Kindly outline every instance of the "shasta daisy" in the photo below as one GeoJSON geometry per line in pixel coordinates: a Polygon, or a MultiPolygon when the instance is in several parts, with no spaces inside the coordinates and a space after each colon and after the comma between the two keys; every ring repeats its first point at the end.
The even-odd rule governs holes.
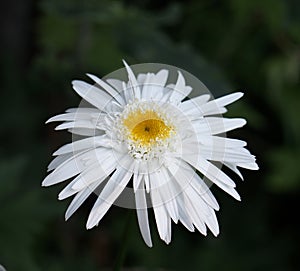
{"type": "Polygon", "coordinates": [[[108,210],[131,181],[140,231],[147,245],[152,246],[148,215],[148,208],[153,207],[157,227],[161,239],[167,243],[171,242],[171,221],[180,222],[190,231],[196,229],[206,236],[207,226],[215,236],[220,232],[215,212],[220,208],[205,179],[215,184],[234,198],[240,200],[239,194],[235,191],[235,182],[216,165],[222,164],[242,177],[238,167],[254,170],[258,168],[253,155],[245,148],[246,142],[225,137],[226,132],[246,125],[246,120],[239,118],[225,118],[221,115],[227,111],[225,107],[242,97],[244,93],[238,92],[214,99],[208,93],[189,99],[192,87],[188,86],[182,72],[178,71],[176,83],[167,84],[169,72],[164,68],[155,73],[141,73],[136,76],[128,65],[124,62],[128,77],[128,82],[113,78],[104,80],[88,73],[94,84],[76,80],[72,82],[74,89],[90,106],[69,109],[65,113],[50,118],[48,122],[63,121],[55,130],[68,129],[72,134],[85,137],[61,147],[54,154],[55,158],[49,165],[48,170],[52,171],[43,181],[42,186],[48,186],[72,179],[59,195],[59,200],[75,195],[66,212],[66,220],[70,217],[100,184],[105,184],[88,217],[87,228],[89,229],[97,225],[108,210]],[[147,201],[148,196],[152,202],[147,201]]]}

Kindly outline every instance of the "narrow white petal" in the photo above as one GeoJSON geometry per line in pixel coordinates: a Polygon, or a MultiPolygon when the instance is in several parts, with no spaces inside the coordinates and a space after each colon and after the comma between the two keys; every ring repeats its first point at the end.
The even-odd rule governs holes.
{"type": "Polygon", "coordinates": [[[156,223],[158,231],[160,238],[166,242],[166,237],[168,234],[167,229],[168,231],[167,225],[167,221],[168,217],[164,205],[162,205],[160,197],[157,191],[151,190],[150,192],[152,201],[155,218],[156,223]]]}
{"type": "Polygon", "coordinates": [[[73,80],[75,81],[72,81],[73,88],[82,98],[88,102],[101,110],[105,111],[105,107],[112,101],[112,97],[103,91],[96,87],[85,82],[77,80],[73,80]]]}
{"type": "Polygon", "coordinates": [[[205,118],[197,120],[192,121],[192,124],[195,130],[195,132],[204,135],[214,135],[219,134],[230,131],[243,126],[246,124],[246,120],[239,118],[231,118],[209,117],[205,117],[205,118]]]}
{"type": "Polygon", "coordinates": [[[227,185],[227,186],[234,187],[236,186],[234,181],[222,171],[217,167],[210,162],[205,159],[198,154],[192,155],[193,154],[186,152],[188,153],[183,153],[183,155],[182,159],[189,163],[191,165],[195,168],[205,176],[207,177],[213,182],[217,184],[219,183],[223,183],[227,185]]]}
{"type": "Polygon", "coordinates": [[[156,222],[159,235],[161,239],[168,243],[168,238],[167,238],[170,234],[168,231],[168,220],[169,216],[168,215],[163,201],[161,197],[159,191],[160,189],[159,185],[160,181],[159,177],[156,172],[151,172],[153,173],[149,174],[151,187],[150,191],[153,208],[156,222]]]}
{"type": "Polygon", "coordinates": [[[218,104],[219,107],[226,106],[236,101],[242,97],[245,94],[241,92],[237,92],[235,93],[234,93],[227,95],[224,96],[216,99],[214,100],[213,101],[218,104]]]}
{"type": "MultiPolygon", "coordinates": [[[[245,153],[243,148],[228,148],[211,146],[207,146],[199,145],[198,148],[198,152],[201,153],[201,156],[206,159],[212,161],[218,161],[222,163],[226,162],[235,163],[251,163],[255,161],[255,157],[249,153],[245,153]]],[[[194,145],[185,144],[185,147],[190,146],[189,150],[190,149],[192,149],[194,145]]],[[[195,154],[195,148],[194,146],[194,151],[191,152],[191,156],[195,154]]]]}
{"type": "Polygon", "coordinates": [[[102,218],[106,213],[116,199],[124,189],[129,181],[132,175],[131,170],[127,170],[122,167],[118,167],[102,191],[94,205],[88,219],[86,227],[89,229],[97,225],[102,218]]]}
{"type": "Polygon", "coordinates": [[[174,171],[170,165],[169,169],[171,173],[174,177],[180,188],[179,189],[178,193],[183,193],[187,195],[189,197],[194,197],[192,198],[191,199],[193,203],[196,199],[197,200],[199,205],[201,205],[200,207],[203,211],[205,213],[208,205],[204,201],[202,197],[204,194],[202,195],[200,191],[196,191],[193,185],[196,173],[196,172],[191,170],[190,166],[188,171],[181,166],[179,166],[178,170],[174,171]]]}
{"type": "Polygon", "coordinates": [[[172,224],[171,222],[172,222],[170,218],[171,217],[167,217],[167,237],[166,235],[165,240],[166,244],[169,244],[171,242],[172,232],[171,228],[172,224]]]}
{"type": "Polygon", "coordinates": [[[179,218],[178,209],[176,199],[178,191],[175,190],[171,183],[172,182],[171,177],[163,166],[158,174],[157,172],[157,178],[159,178],[159,183],[160,181],[161,185],[158,190],[159,193],[163,203],[169,215],[175,223],[177,223],[179,218]]]}
{"type": "Polygon", "coordinates": [[[75,121],[76,119],[79,120],[89,120],[94,116],[98,117],[103,115],[102,114],[97,108],[93,109],[93,112],[85,112],[83,113],[78,110],[78,113],[77,111],[58,115],[55,116],[46,121],[46,123],[57,121],[75,121]]]}
{"type": "Polygon", "coordinates": [[[135,97],[133,91],[132,87],[131,87],[127,84],[124,82],[122,82],[122,84],[123,92],[126,103],[129,103],[134,100],[135,97]]]}
{"type": "Polygon", "coordinates": [[[150,184],[149,175],[148,174],[144,174],[143,177],[144,177],[144,181],[147,193],[151,192],[150,191],[150,184]]]}
{"type": "Polygon", "coordinates": [[[134,192],[136,192],[136,191],[140,185],[141,182],[143,178],[143,174],[139,173],[140,165],[140,163],[136,162],[134,166],[133,175],[133,184],[134,192]]]}
{"type": "Polygon", "coordinates": [[[160,83],[156,81],[156,75],[152,73],[147,73],[146,77],[145,82],[143,85],[142,94],[142,98],[145,100],[149,100],[153,99],[157,100],[158,97],[161,97],[163,91],[163,87],[160,83]]]}
{"type": "Polygon", "coordinates": [[[133,178],[133,182],[134,192],[136,192],[137,188],[142,181],[143,179],[143,175],[141,174],[134,174],[133,178]]]}
{"type": "Polygon", "coordinates": [[[55,130],[72,129],[77,128],[94,129],[94,130],[96,129],[95,124],[88,120],[77,120],[73,122],[65,122],[59,125],[55,128],[55,130]]]}
{"type": "Polygon", "coordinates": [[[153,83],[159,86],[160,86],[164,87],[167,81],[169,73],[169,71],[165,69],[163,69],[161,70],[155,74],[153,79],[153,83]]]}
{"type": "Polygon", "coordinates": [[[72,187],[77,181],[78,176],[72,180],[59,194],[58,197],[59,200],[63,200],[79,192],[80,191],[72,189],[72,187]]]}
{"type": "Polygon", "coordinates": [[[98,114],[102,112],[100,110],[96,108],[86,107],[76,107],[74,108],[68,108],[66,111],[66,113],[75,113],[84,115],[85,114],[98,114]]]}
{"type": "Polygon", "coordinates": [[[139,85],[134,74],[132,70],[124,60],[123,61],[123,62],[127,71],[129,79],[130,84],[133,89],[134,93],[134,97],[138,99],[142,98],[141,97],[141,93],[139,85]]]}
{"type": "Polygon", "coordinates": [[[168,71],[166,70],[160,70],[157,74],[149,73],[146,74],[145,83],[144,81],[142,92],[142,98],[146,100],[154,99],[159,101],[163,94],[164,88],[167,81],[168,75],[168,71]]]}
{"type": "Polygon", "coordinates": [[[193,176],[193,180],[191,183],[191,185],[195,190],[207,204],[209,204],[213,209],[218,210],[219,210],[219,205],[217,201],[207,185],[206,184],[200,177],[198,174],[194,174],[193,176]]]}
{"type": "Polygon", "coordinates": [[[56,169],[47,176],[42,183],[42,186],[48,186],[65,181],[65,180],[70,178],[73,177],[78,174],[94,162],[97,161],[97,153],[103,151],[99,149],[94,149],[96,150],[90,150],[77,153],[73,155],[68,159],[63,162],[63,163],[56,167],[56,169]]]}
{"type": "Polygon", "coordinates": [[[183,161],[180,161],[179,167],[177,171],[172,170],[170,171],[174,176],[178,183],[181,187],[181,190],[176,192],[178,193],[183,191],[186,187],[191,186],[207,204],[211,206],[214,210],[219,210],[219,206],[215,198],[211,192],[209,188],[205,183],[190,165],[183,161]]]}
{"type": "Polygon", "coordinates": [[[188,112],[193,111],[196,107],[198,112],[202,112],[201,107],[204,104],[210,99],[210,95],[208,94],[204,94],[202,95],[183,102],[179,104],[179,108],[185,113],[187,114],[188,112]]]}
{"type": "Polygon", "coordinates": [[[192,158],[191,155],[186,155],[182,158],[199,171],[205,176],[222,189],[229,194],[235,198],[235,199],[240,200],[240,197],[234,188],[235,184],[228,176],[215,166],[213,164],[199,156],[195,157],[192,158]]]}
{"type": "Polygon", "coordinates": [[[203,223],[205,223],[216,237],[219,233],[219,228],[217,220],[215,214],[214,210],[208,205],[204,202],[203,202],[201,197],[196,193],[194,191],[191,187],[188,187],[184,192],[189,199],[190,201],[189,209],[195,220],[193,220],[195,224],[199,231],[205,235],[206,235],[206,227],[204,227],[203,223]]]}
{"type": "MultiPolygon", "coordinates": [[[[224,137],[217,136],[213,136],[203,135],[199,134],[198,136],[197,134],[197,139],[201,144],[210,146],[219,147],[233,148],[238,147],[244,147],[248,144],[246,142],[241,140],[224,137]]],[[[194,142],[193,142],[191,143],[196,143],[194,142]]]]}
{"type": "MultiPolygon", "coordinates": [[[[194,205],[194,203],[190,198],[191,198],[191,194],[189,198],[187,196],[187,193],[184,193],[185,199],[185,203],[187,211],[194,225],[195,225],[199,232],[206,236],[207,234],[206,228],[205,224],[203,220],[199,214],[200,214],[199,211],[197,211],[194,205]]],[[[195,200],[197,200],[196,198],[195,200]]]]}
{"type": "Polygon", "coordinates": [[[145,100],[150,100],[151,98],[152,93],[152,89],[153,85],[151,83],[152,79],[154,76],[154,74],[152,73],[147,73],[146,76],[145,81],[143,85],[142,92],[142,98],[145,100]]]}
{"type": "Polygon", "coordinates": [[[138,188],[135,193],[136,210],[137,214],[138,222],[141,233],[144,240],[146,244],[150,247],[152,247],[151,233],[150,232],[148,217],[148,212],[146,198],[145,191],[143,185],[143,183],[140,183],[138,188]]]}
{"type": "Polygon", "coordinates": [[[119,104],[124,105],[125,105],[125,101],[124,100],[118,91],[113,88],[108,84],[104,81],[99,78],[98,77],[91,74],[87,74],[87,76],[88,76],[93,80],[101,87],[111,95],[119,104]]]}
{"type": "Polygon", "coordinates": [[[100,135],[104,133],[104,131],[97,129],[96,131],[95,126],[93,129],[83,128],[72,128],[68,129],[68,133],[69,131],[70,133],[82,136],[96,136],[100,135]]]}
{"type": "Polygon", "coordinates": [[[91,137],[78,140],[72,143],[67,144],[61,147],[55,152],[54,151],[53,155],[59,155],[66,154],[72,152],[72,153],[80,151],[86,149],[100,147],[111,147],[111,140],[107,138],[106,134],[101,136],[91,137]]]}
{"type": "Polygon", "coordinates": [[[106,160],[101,163],[97,162],[95,163],[93,167],[88,170],[83,171],[77,178],[77,180],[72,187],[72,189],[76,190],[80,190],[92,183],[96,181],[99,183],[101,182],[115,170],[117,163],[117,162],[113,156],[114,155],[109,155],[106,160]]]}
{"type": "Polygon", "coordinates": [[[211,101],[201,106],[201,108],[195,107],[195,109],[190,111],[189,110],[189,115],[191,115],[190,119],[198,119],[203,117],[204,116],[215,115],[219,114],[223,114],[227,112],[227,110],[225,107],[221,107],[216,104],[215,101],[211,101]]]}
{"type": "Polygon", "coordinates": [[[259,168],[256,162],[252,162],[248,163],[237,163],[237,166],[248,169],[253,170],[258,170],[259,168]]]}
{"type": "Polygon", "coordinates": [[[212,209],[210,215],[206,216],[206,218],[205,222],[208,227],[214,235],[214,236],[218,236],[219,232],[220,232],[219,230],[219,226],[215,212],[212,209]]]}
{"type": "Polygon", "coordinates": [[[180,221],[189,231],[194,232],[195,229],[194,228],[192,220],[189,214],[188,213],[185,202],[183,197],[183,193],[177,196],[179,197],[176,198],[178,205],[179,219],[180,221]]]}
{"type": "Polygon", "coordinates": [[[205,116],[218,114],[222,114],[228,111],[225,107],[225,106],[237,100],[243,96],[243,93],[239,92],[231,94],[230,94],[214,100],[212,100],[204,104],[199,108],[195,107],[196,108],[188,113],[193,114],[194,114],[193,119],[196,119],[205,116]],[[201,111],[201,114],[198,113],[201,111]]]}
{"type": "Polygon", "coordinates": [[[123,88],[123,81],[116,79],[108,78],[110,79],[106,79],[107,84],[108,83],[118,91],[122,97],[123,98],[122,94],[123,94],[124,89],[123,88]]]}
{"type": "Polygon", "coordinates": [[[47,170],[48,172],[51,171],[56,168],[64,162],[72,157],[73,155],[71,152],[70,154],[66,154],[55,157],[49,164],[47,170]]]}
{"type": "Polygon", "coordinates": [[[169,99],[170,102],[177,105],[181,101],[187,96],[189,95],[192,90],[192,88],[191,87],[186,85],[185,83],[185,79],[181,72],[179,70],[178,72],[178,76],[176,84],[172,93],[169,99]]]}
{"type": "Polygon", "coordinates": [[[99,184],[98,183],[94,183],[92,184],[81,191],[75,196],[68,208],[65,214],[65,220],[68,220],[72,215],[82,204],[91,194],[96,188],[99,184]]]}
{"type": "Polygon", "coordinates": [[[241,179],[241,180],[245,180],[244,179],[241,172],[239,170],[235,164],[236,163],[230,163],[224,162],[225,167],[226,166],[237,174],[241,179]]]}
{"type": "Polygon", "coordinates": [[[139,73],[137,76],[137,81],[139,85],[143,85],[146,79],[146,74],[142,73],[139,73]]]}

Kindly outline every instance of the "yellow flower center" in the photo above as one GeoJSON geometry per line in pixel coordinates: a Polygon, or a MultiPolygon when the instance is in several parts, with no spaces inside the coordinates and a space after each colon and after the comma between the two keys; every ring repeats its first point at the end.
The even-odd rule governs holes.
{"type": "Polygon", "coordinates": [[[123,122],[129,131],[131,140],[138,142],[144,146],[151,145],[159,140],[163,140],[169,137],[172,130],[172,126],[166,125],[160,116],[155,112],[151,110],[143,111],[138,110],[129,114],[123,122]]]}

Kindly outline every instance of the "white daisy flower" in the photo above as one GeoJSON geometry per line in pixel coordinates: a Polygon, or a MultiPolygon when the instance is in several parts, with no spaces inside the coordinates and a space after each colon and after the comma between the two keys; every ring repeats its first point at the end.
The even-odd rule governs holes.
{"type": "Polygon", "coordinates": [[[167,84],[169,73],[167,69],[162,69],[155,73],[140,73],[136,77],[130,67],[124,62],[128,76],[128,82],[117,79],[102,80],[92,74],[87,75],[94,81],[93,85],[77,80],[72,82],[74,90],[91,105],[83,107],[69,109],[63,114],[52,117],[47,122],[63,121],[55,130],[67,129],[74,135],[85,136],[61,147],[54,154],[55,158],[49,165],[48,170],[52,172],[44,179],[42,186],[48,186],[59,183],[71,178],[74,178],[59,194],[59,200],[75,195],[65,214],[67,220],[100,185],[104,185],[88,217],[87,229],[96,226],[109,209],[126,189],[132,191],[140,230],[146,244],[151,247],[152,243],[148,219],[148,208],[153,207],[159,237],[167,243],[171,242],[171,221],[180,222],[190,231],[196,229],[206,236],[207,226],[216,237],[220,233],[215,211],[220,208],[208,185],[215,184],[234,198],[240,201],[240,197],[236,190],[234,181],[220,169],[220,165],[224,165],[242,177],[238,167],[254,170],[258,169],[254,156],[245,148],[246,142],[225,137],[226,132],[244,126],[246,121],[240,118],[223,118],[221,114],[227,111],[225,107],[242,97],[243,93],[238,92],[213,100],[210,94],[204,94],[188,99],[193,87],[188,86],[182,72],[178,71],[178,77],[174,84],[167,84]],[[133,188],[128,187],[130,181],[133,188]]]}

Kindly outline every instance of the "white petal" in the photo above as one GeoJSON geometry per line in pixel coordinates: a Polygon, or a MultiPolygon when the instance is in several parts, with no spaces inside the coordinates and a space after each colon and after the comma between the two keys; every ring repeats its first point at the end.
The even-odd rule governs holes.
{"type": "Polygon", "coordinates": [[[187,96],[189,95],[192,90],[192,88],[191,87],[186,85],[185,83],[185,79],[181,72],[179,70],[178,72],[178,76],[176,84],[172,93],[169,99],[170,102],[177,105],[182,100],[187,96]]]}
{"type": "Polygon", "coordinates": [[[258,163],[252,162],[248,163],[237,163],[237,166],[248,169],[253,170],[258,170],[259,168],[257,164],[258,163]]]}
{"type": "Polygon", "coordinates": [[[138,162],[136,162],[134,166],[134,168],[133,173],[134,171],[133,178],[133,184],[134,192],[136,192],[136,191],[140,185],[141,182],[143,178],[143,174],[140,174],[139,171],[140,167],[140,163],[138,162]]]}
{"type": "Polygon", "coordinates": [[[69,131],[70,133],[82,136],[97,136],[105,133],[104,132],[104,131],[97,129],[96,131],[95,126],[93,129],[81,128],[72,128],[68,129],[68,133],[69,131]]]}
{"type": "Polygon", "coordinates": [[[177,194],[182,193],[186,193],[187,195],[186,189],[191,192],[190,193],[194,193],[194,191],[201,197],[200,202],[205,201],[208,205],[217,210],[219,209],[219,206],[216,200],[205,183],[189,165],[183,161],[181,161],[177,170],[174,170],[172,166],[168,168],[171,173],[174,177],[179,186],[179,188],[177,188],[177,194]],[[193,191],[191,191],[192,187],[193,191]]]}
{"type": "Polygon", "coordinates": [[[94,129],[95,131],[96,127],[95,124],[88,120],[77,120],[74,122],[65,122],[59,125],[55,128],[55,130],[72,129],[77,128],[94,129]]]}
{"type": "Polygon", "coordinates": [[[204,159],[199,156],[195,157],[195,155],[192,159],[191,155],[186,155],[182,158],[190,164],[199,171],[205,176],[222,189],[229,194],[235,198],[235,199],[240,200],[240,197],[233,187],[235,187],[235,183],[224,173],[219,169],[211,163],[204,159]]]}
{"type": "Polygon", "coordinates": [[[157,74],[149,73],[147,73],[145,80],[143,84],[142,94],[142,98],[146,100],[155,99],[153,100],[158,100],[162,97],[165,85],[167,81],[168,75],[168,71],[166,70],[160,70],[157,74]]]}
{"type": "Polygon", "coordinates": [[[226,112],[227,112],[225,106],[237,100],[243,96],[243,93],[239,92],[231,94],[230,94],[214,100],[208,102],[204,104],[200,107],[195,107],[194,110],[189,111],[189,114],[194,114],[193,118],[191,119],[196,119],[201,117],[204,116],[218,114],[222,114],[226,112]]]}
{"type": "Polygon", "coordinates": [[[141,93],[139,85],[133,72],[126,62],[123,59],[123,62],[127,71],[129,79],[130,87],[132,87],[132,88],[134,92],[134,97],[138,99],[142,98],[141,97],[141,93]]]}
{"type": "MultiPolygon", "coordinates": [[[[187,196],[187,193],[184,193],[185,201],[185,205],[188,213],[194,225],[195,225],[199,232],[206,236],[207,233],[205,224],[203,220],[199,214],[201,214],[197,210],[193,203],[193,201],[189,198],[192,198],[190,194],[190,197],[187,196]]],[[[194,199],[197,200],[197,199],[198,198],[194,199]]]]}
{"type": "MultiPolygon", "coordinates": [[[[195,190],[207,204],[209,204],[213,209],[218,210],[219,210],[219,205],[214,196],[207,185],[206,184],[200,177],[197,173],[193,173],[195,174],[192,174],[192,178],[193,178],[190,183],[191,185],[195,190]]],[[[194,170],[188,165],[186,166],[188,167],[190,172],[194,170]]]]}
{"type": "Polygon", "coordinates": [[[244,180],[242,175],[238,168],[237,167],[234,163],[230,163],[224,162],[225,167],[226,166],[233,171],[243,180],[244,180]]]}
{"type": "Polygon", "coordinates": [[[139,85],[143,85],[146,79],[146,74],[142,73],[139,73],[137,76],[137,81],[139,85]]]}
{"type": "Polygon", "coordinates": [[[183,102],[179,104],[179,108],[185,113],[187,114],[188,112],[193,110],[196,108],[197,108],[198,112],[202,112],[201,110],[201,106],[207,102],[210,98],[210,95],[208,94],[204,94],[202,95],[183,102]]]}
{"type": "Polygon", "coordinates": [[[42,183],[42,186],[48,186],[62,182],[78,174],[98,159],[97,157],[98,153],[104,151],[99,149],[94,149],[96,150],[90,150],[77,153],[73,155],[68,159],[63,162],[63,163],[56,167],[56,169],[46,177],[42,183]]]}
{"type": "Polygon", "coordinates": [[[80,190],[92,183],[96,181],[99,183],[103,181],[106,177],[110,175],[115,168],[116,168],[117,162],[112,153],[105,155],[105,159],[96,162],[93,167],[88,170],[83,171],[77,178],[77,180],[72,187],[72,189],[76,190],[80,190]]]}
{"type": "Polygon", "coordinates": [[[218,236],[220,231],[219,230],[219,226],[215,212],[212,210],[210,215],[206,217],[206,221],[205,222],[206,224],[214,235],[214,236],[218,236]]]}
{"type": "Polygon", "coordinates": [[[237,92],[235,93],[231,93],[233,94],[226,95],[222,97],[215,99],[214,102],[218,104],[219,107],[226,106],[236,101],[242,97],[245,94],[241,92],[237,92]]]}
{"type": "Polygon", "coordinates": [[[75,81],[72,81],[73,89],[84,99],[88,102],[101,110],[105,111],[105,107],[112,101],[112,97],[103,91],[96,87],[85,82],[77,80],[73,80],[75,81]]]}
{"type": "MultiPolygon", "coordinates": [[[[244,147],[248,144],[246,142],[241,140],[224,137],[217,136],[213,136],[203,135],[199,134],[198,136],[197,134],[197,139],[201,144],[209,146],[218,147],[234,148],[237,147],[244,147]]],[[[196,142],[192,142],[193,145],[196,142]]]]}
{"type": "Polygon", "coordinates": [[[55,152],[54,151],[53,155],[59,155],[66,154],[72,152],[72,153],[80,151],[86,149],[100,147],[111,147],[111,140],[107,138],[106,134],[101,136],[91,137],[78,140],[72,143],[67,144],[61,147],[55,152]]]}
{"type": "Polygon", "coordinates": [[[188,213],[183,196],[183,192],[176,197],[177,205],[178,205],[179,219],[180,221],[189,231],[194,232],[194,227],[191,219],[189,214],[188,213]]]}
{"type": "Polygon", "coordinates": [[[204,202],[203,202],[201,197],[196,193],[195,192],[191,187],[189,187],[184,191],[185,195],[189,198],[189,207],[187,207],[194,219],[193,221],[198,230],[205,235],[206,235],[206,227],[202,224],[204,223],[208,226],[216,237],[219,233],[219,229],[217,220],[215,214],[214,210],[208,205],[204,202]]]}
{"type": "Polygon", "coordinates": [[[73,153],[71,153],[69,154],[61,155],[56,157],[52,160],[48,166],[47,170],[48,172],[51,171],[56,168],[64,162],[69,159],[73,156],[73,153]]]}
{"type": "Polygon", "coordinates": [[[169,216],[166,209],[165,203],[162,198],[160,193],[161,189],[161,185],[164,180],[162,179],[164,175],[163,174],[159,174],[158,171],[155,171],[149,174],[150,180],[150,185],[151,189],[150,190],[152,203],[154,211],[157,226],[160,237],[163,240],[168,244],[170,242],[171,230],[168,226],[169,220],[169,216]]]}
{"type": "Polygon", "coordinates": [[[121,97],[124,90],[123,87],[122,83],[123,85],[123,81],[116,79],[108,78],[110,79],[106,79],[107,83],[108,83],[116,89],[116,90],[120,93],[121,97]]]}
{"type": "Polygon", "coordinates": [[[163,203],[169,215],[175,223],[177,223],[179,218],[177,202],[176,203],[176,198],[178,194],[178,193],[172,184],[172,179],[171,181],[172,176],[169,175],[167,171],[163,166],[158,173],[157,171],[157,178],[158,178],[160,183],[161,183],[160,187],[157,189],[159,193],[163,203]]]}
{"type": "MultiPolygon", "coordinates": [[[[255,157],[249,153],[245,152],[243,148],[229,148],[213,146],[198,145],[198,149],[196,149],[199,154],[204,158],[211,161],[218,161],[222,163],[226,162],[235,163],[250,163],[255,161],[255,157]]],[[[190,150],[190,155],[195,155],[195,145],[193,144],[184,144],[185,151],[186,155],[188,155],[190,150]]]]}
{"type": "Polygon", "coordinates": [[[152,87],[151,82],[152,77],[153,79],[154,74],[152,73],[147,73],[145,78],[145,82],[143,83],[142,94],[142,98],[145,100],[150,100],[151,98],[151,92],[152,94],[151,87],[152,87]]]}
{"type": "Polygon", "coordinates": [[[163,69],[161,70],[155,74],[152,80],[152,82],[153,84],[161,87],[165,87],[166,83],[168,78],[169,72],[168,70],[163,69]]]}
{"type": "Polygon", "coordinates": [[[131,170],[127,170],[122,167],[118,167],[105,186],[94,205],[88,219],[86,227],[89,229],[97,225],[102,218],[106,213],[116,199],[124,189],[129,181],[132,175],[131,170]]]}
{"type": "Polygon", "coordinates": [[[239,118],[230,118],[210,117],[205,117],[205,118],[197,120],[192,121],[192,124],[197,134],[198,133],[204,135],[214,135],[219,134],[230,131],[243,126],[246,124],[246,120],[239,118]]]}
{"type": "Polygon", "coordinates": [[[65,220],[68,220],[72,215],[82,204],[90,195],[96,188],[99,184],[98,183],[94,183],[92,184],[81,191],[75,196],[68,208],[65,214],[65,220]]]}
{"type": "Polygon", "coordinates": [[[133,93],[133,88],[124,82],[122,82],[123,93],[125,98],[126,103],[129,103],[135,99],[134,92],[133,93]]]}
{"type": "Polygon", "coordinates": [[[66,113],[76,113],[80,115],[81,114],[100,114],[101,112],[100,110],[96,108],[86,107],[78,107],[74,108],[70,108],[66,110],[66,113]]]}
{"type": "Polygon", "coordinates": [[[137,214],[138,222],[141,233],[144,240],[146,244],[150,247],[152,247],[152,243],[149,225],[148,216],[147,202],[146,201],[145,191],[143,187],[143,183],[140,183],[139,187],[138,188],[135,193],[136,210],[137,214]]]}
{"type": "Polygon", "coordinates": [[[72,187],[77,181],[78,176],[72,180],[59,194],[58,197],[59,200],[63,200],[79,192],[80,191],[72,189],[72,187]]]}
{"type": "Polygon", "coordinates": [[[119,104],[124,105],[125,105],[125,101],[124,100],[118,91],[117,91],[109,85],[104,81],[99,78],[98,77],[91,74],[87,74],[87,76],[88,76],[93,80],[101,87],[113,97],[119,104]]]}
{"type": "Polygon", "coordinates": [[[187,207],[188,211],[191,209],[192,212],[194,212],[193,216],[195,220],[195,222],[193,219],[193,221],[200,232],[206,235],[206,227],[203,227],[203,223],[205,223],[216,237],[219,233],[219,228],[217,220],[215,214],[214,210],[208,205],[204,202],[203,202],[201,197],[196,193],[194,191],[191,187],[188,187],[184,192],[189,199],[190,200],[190,204],[189,208],[187,207]]]}
{"type": "MultiPolygon", "coordinates": [[[[168,222],[168,215],[166,211],[165,207],[158,191],[158,189],[152,189],[151,187],[150,191],[153,208],[156,222],[160,238],[166,242],[167,242],[168,230],[167,224],[168,222]]],[[[150,184],[158,182],[153,173],[149,174],[150,178],[150,184]]]]}
{"type": "Polygon", "coordinates": [[[57,121],[75,121],[76,119],[79,120],[89,120],[93,118],[98,117],[103,115],[99,110],[95,108],[96,109],[91,108],[91,112],[83,112],[78,108],[76,111],[57,115],[49,119],[46,123],[57,121]]]}

